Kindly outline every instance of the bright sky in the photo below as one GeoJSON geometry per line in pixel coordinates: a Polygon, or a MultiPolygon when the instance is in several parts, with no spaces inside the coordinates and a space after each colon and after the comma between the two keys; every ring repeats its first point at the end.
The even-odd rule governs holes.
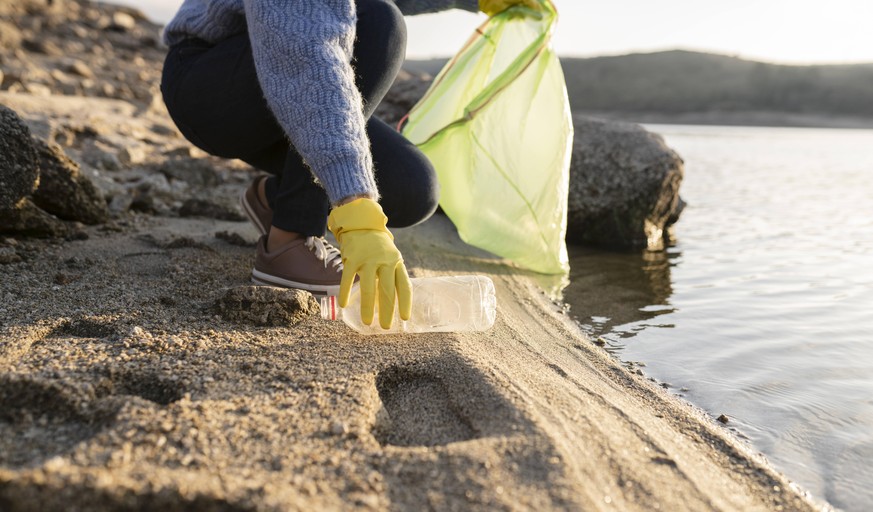
{"type": "MultiPolygon", "coordinates": [[[[610,55],[680,48],[713,52],[772,62],[806,64],[812,63],[873,62],[873,30],[869,27],[873,16],[873,0],[737,0],[715,2],[696,0],[614,0],[608,1],[554,0],[561,15],[554,42],[557,52],[563,56],[585,56],[610,55]]],[[[409,36],[408,58],[422,58],[453,55],[485,16],[456,10],[443,13],[407,18],[409,36]]],[[[182,0],[109,0],[114,2],[137,6],[158,23],[166,23],[182,0]]]]}

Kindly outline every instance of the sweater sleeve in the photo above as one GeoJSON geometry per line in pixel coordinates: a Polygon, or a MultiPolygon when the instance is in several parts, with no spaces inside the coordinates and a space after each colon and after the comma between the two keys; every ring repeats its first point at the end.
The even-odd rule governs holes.
{"type": "Polygon", "coordinates": [[[351,64],[356,21],[355,0],[315,0],[297,1],[275,0],[245,0],[244,5],[257,75],[267,101],[290,140],[326,190],[333,205],[347,196],[368,194],[378,198],[378,192],[372,170],[372,160],[362,110],[362,99],[356,87],[351,64]]]}
{"type": "Polygon", "coordinates": [[[396,4],[403,14],[408,15],[431,13],[457,8],[472,12],[478,12],[478,0],[395,0],[396,4]]]}

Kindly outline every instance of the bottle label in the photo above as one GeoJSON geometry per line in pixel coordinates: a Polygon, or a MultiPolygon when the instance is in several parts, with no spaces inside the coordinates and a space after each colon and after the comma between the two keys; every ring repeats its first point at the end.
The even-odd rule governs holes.
{"type": "Polygon", "coordinates": [[[331,295],[327,297],[329,304],[329,320],[337,320],[336,296],[331,295]]]}

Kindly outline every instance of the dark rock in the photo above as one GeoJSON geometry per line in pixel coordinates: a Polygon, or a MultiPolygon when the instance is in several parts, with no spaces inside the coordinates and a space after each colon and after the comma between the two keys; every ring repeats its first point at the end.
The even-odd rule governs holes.
{"type": "Polygon", "coordinates": [[[678,222],[680,216],[688,204],[680,197],[679,198],[677,204],[673,211],[670,215],[666,222],[666,226],[671,226],[677,222],[678,222]]]}
{"type": "Polygon", "coordinates": [[[179,210],[179,215],[183,217],[203,217],[221,220],[234,221],[244,221],[245,218],[236,208],[220,204],[207,200],[193,198],[185,200],[179,210]]]}
{"type": "Polygon", "coordinates": [[[172,237],[168,239],[159,239],[151,234],[145,234],[137,237],[137,239],[154,246],[163,249],[188,249],[188,248],[215,252],[212,248],[206,244],[189,237],[184,236],[176,237],[172,237]]]}
{"type": "Polygon", "coordinates": [[[662,250],[665,244],[665,229],[671,220],[677,221],[680,203],[678,194],[683,175],[683,161],[674,151],[667,147],[661,137],[633,124],[589,118],[574,117],[575,136],[570,175],[570,187],[568,205],[568,241],[618,249],[639,249],[662,250]]]}
{"type": "Polygon", "coordinates": [[[0,105],[0,212],[12,210],[23,198],[33,192],[39,182],[39,171],[36,152],[33,146],[30,131],[18,115],[12,110],[0,105]]]}
{"type": "Polygon", "coordinates": [[[243,247],[251,247],[255,246],[255,243],[250,242],[243,237],[237,233],[226,231],[220,231],[215,233],[215,238],[222,240],[232,245],[243,247]]]}
{"type": "Polygon", "coordinates": [[[82,161],[91,166],[102,170],[115,171],[122,169],[123,165],[118,155],[104,144],[98,141],[90,140],[85,145],[82,154],[82,161]]]}
{"type": "Polygon", "coordinates": [[[119,215],[129,210],[133,204],[135,198],[131,195],[125,194],[118,194],[111,198],[108,208],[113,215],[119,215]]]}
{"type": "Polygon", "coordinates": [[[61,271],[57,273],[54,278],[54,284],[61,285],[66,285],[71,283],[82,277],[79,275],[61,271]]]}
{"type": "Polygon", "coordinates": [[[64,50],[53,41],[45,39],[37,39],[33,40],[29,39],[23,41],[22,46],[25,49],[31,52],[54,57],[64,56],[64,50]]]}
{"type": "Polygon", "coordinates": [[[22,260],[13,247],[0,247],[0,264],[7,264],[20,262],[22,260]]]}
{"type": "Polygon", "coordinates": [[[99,224],[109,219],[109,213],[106,203],[101,194],[86,176],[81,173],[78,164],[68,158],[61,147],[35,138],[34,145],[37,149],[41,179],[39,186],[33,196],[34,202],[43,209],[63,219],[78,221],[88,224],[99,224]]]}
{"type": "Polygon", "coordinates": [[[730,421],[729,417],[723,414],[719,415],[721,416],[718,416],[717,421],[722,422],[720,423],[726,424],[730,421]]]}
{"type": "Polygon", "coordinates": [[[182,249],[189,248],[214,252],[212,248],[202,242],[197,241],[189,237],[182,236],[168,241],[163,244],[163,247],[167,249],[182,249]]]}
{"type": "Polygon", "coordinates": [[[207,159],[191,158],[181,157],[171,159],[156,169],[169,179],[174,179],[184,181],[196,187],[213,187],[221,183],[222,179],[213,166],[207,159]]]}
{"type": "MultiPolygon", "coordinates": [[[[175,137],[179,135],[178,130],[164,123],[154,123],[151,127],[152,131],[158,135],[167,136],[171,136],[175,137]]],[[[192,156],[192,152],[189,148],[184,154],[179,154],[182,156],[192,156]]],[[[168,156],[180,156],[178,155],[174,155],[171,151],[164,153],[168,156]]]]}
{"type": "Polygon", "coordinates": [[[25,199],[13,210],[3,214],[3,221],[0,225],[0,232],[16,233],[27,236],[53,238],[76,237],[76,230],[56,217],[39,208],[29,199],[25,199]]]}
{"type": "MultiPolygon", "coordinates": [[[[158,213],[158,207],[149,187],[137,187],[132,192],[131,200],[127,206],[129,210],[142,213],[153,214],[158,213]]],[[[116,205],[113,203],[113,212],[116,205]]]]}
{"type": "Polygon", "coordinates": [[[219,314],[225,319],[232,322],[248,323],[260,326],[293,326],[308,318],[319,314],[320,308],[319,304],[311,294],[305,291],[263,286],[242,286],[228,290],[226,294],[216,302],[216,308],[219,314]]]}
{"type": "Polygon", "coordinates": [[[72,256],[64,261],[66,267],[71,269],[84,270],[92,267],[96,262],[90,258],[78,256],[72,256]]]}

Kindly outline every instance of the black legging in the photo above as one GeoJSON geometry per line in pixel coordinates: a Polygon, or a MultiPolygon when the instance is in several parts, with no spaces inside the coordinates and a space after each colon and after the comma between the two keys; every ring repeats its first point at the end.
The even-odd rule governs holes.
{"type": "MultiPolygon", "coordinates": [[[[243,33],[213,45],[201,40],[189,39],[172,47],[165,61],[161,88],[168,111],[184,136],[195,145],[213,155],[240,159],[271,174],[266,183],[266,197],[274,213],[272,224],[281,229],[310,236],[324,235],[330,206],[325,190],[317,183],[270,110],[257,79],[249,35],[243,33]]],[[[372,115],[392,84],[403,62],[406,42],[406,27],[401,13],[391,0],[357,0],[358,23],[353,58],[356,82],[364,101],[364,114],[374,162],[375,176],[381,196],[380,202],[392,227],[406,227],[425,220],[436,210],[438,199],[438,186],[434,170],[426,156],[394,129],[372,115]]]]}

